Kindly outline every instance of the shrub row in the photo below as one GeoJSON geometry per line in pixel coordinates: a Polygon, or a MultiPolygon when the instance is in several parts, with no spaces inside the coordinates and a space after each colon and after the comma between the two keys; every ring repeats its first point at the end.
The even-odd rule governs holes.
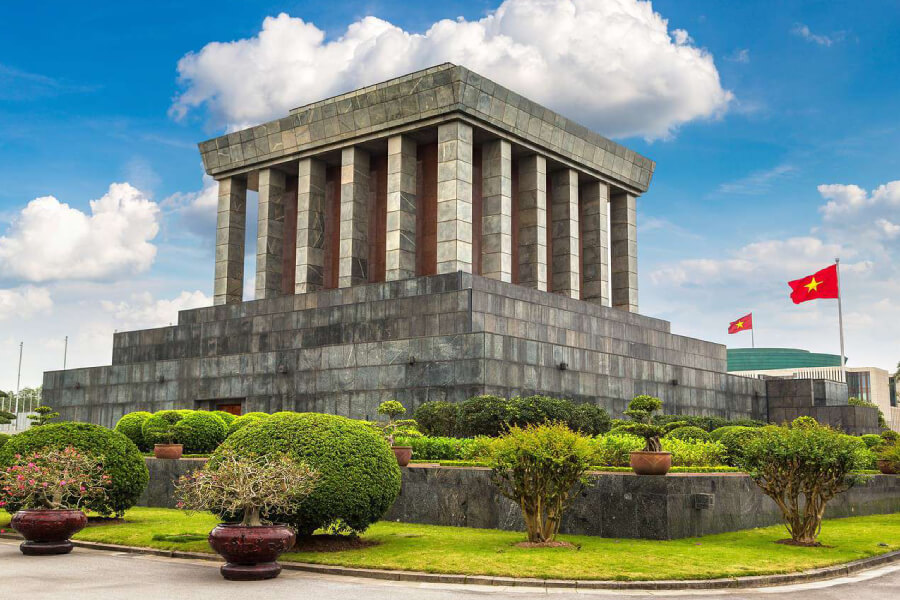
{"type": "Polygon", "coordinates": [[[143,452],[151,451],[155,443],[178,443],[184,445],[184,452],[188,454],[204,454],[212,452],[223,442],[237,418],[227,412],[220,411],[164,410],[153,413],[139,411],[124,415],[116,425],[115,430],[129,438],[143,452]]]}

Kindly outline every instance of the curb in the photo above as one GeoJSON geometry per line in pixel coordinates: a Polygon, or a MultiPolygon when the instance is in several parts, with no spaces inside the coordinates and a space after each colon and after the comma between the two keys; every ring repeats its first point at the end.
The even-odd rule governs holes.
{"type": "MultiPolygon", "coordinates": [[[[321,574],[394,581],[429,583],[550,588],[625,590],[701,590],[755,588],[819,581],[846,576],[865,570],[900,561],[900,549],[876,556],[836,565],[803,571],[797,573],[700,580],[618,581],[610,580],[569,580],[427,573],[423,572],[358,568],[285,561],[279,561],[284,569],[321,574]]],[[[222,562],[217,554],[136,547],[96,542],[72,540],[75,546],[89,549],[176,558],[222,562]]],[[[0,533],[0,539],[23,539],[19,535],[12,533],[0,533]]]]}

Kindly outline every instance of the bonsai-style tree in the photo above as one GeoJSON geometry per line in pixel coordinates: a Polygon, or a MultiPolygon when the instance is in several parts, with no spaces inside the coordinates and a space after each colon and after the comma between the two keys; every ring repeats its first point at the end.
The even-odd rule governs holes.
{"type": "Polygon", "coordinates": [[[787,426],[772,426],[761,428],[758,436],[748,439],[737,463],[777,505],[781,513],[792,543],[805,546],[817,545],[817,537],[820,532],[826,505],[834,496],[849,489],[862,479],[852,472],[864,467],[864,444],[858,439],[820,425],[811,417],[800,417],[787,426]]]}
{"type": "Polygon", "coordinates": [[[662,409],[662,403],[660,399],[647,395],[640,395],[633,398],[624,414],[632,420],[620,426],[621,430],[645,439],[644,452],[662,452],[660,439],[667,431],[665,427],[653,423],[653,413],[662,409]]]}
{"type": "Polygon", "coordinates": [[[393,446],[395,442],[395,436],[399,433],[410,433],[405,429],[415,428],[416,423],[413,419],[398,420],[398,418],[407,412],[401,403],[395,400],[384,401],[378,408],[376,412],[388,418],[388,423],[380,427],[381,428],[389,444],[393,446]]]}
{"type": "Polygon", "coordinates": [[[104,501],[107,495],[106,487],[110,478],[104,472],[101,462],[92,455],[81,452],[70,446],[63,449],[45,449],[22,456],[0,473],[0,507],[10,504],[22,509],[78,509],[88,501],[104,501]]]}
{"type": "Polygon", "coordinates": [[[27,415],[27,417],[30,421],[32,427],[35,427],[45,425],[49,423],[53,420],[59,418],[60,414],[52,409],[51,407],[45,406],[39,406],[34,409],[35,413],[27,415]]]}
{"type": "Polygon", "coordinates": [[[558,532],[564,510],[580,492],[593,450],[588,438],[573,432],[562,424],[529,425],[523,428],[514,426],[491,444],[490,464],[492,468],[491,479],[502,495],[517,503],[521,508],[527,530],[529,542],[540,543],[552,542],[558,532]]]}
{"type": "Polygon", "coordinates": [[[225,450],[212,459],[205,468],[181,477],[176,484],[177,507],[193,511],[209,511],[219,515],[239,515],[243,526],[261,526],[269,515],[290,515],[296,513],[302,502],[314,489],[319,477],[318,473],[303,462],[296,461],[285,455],[258,456],[250,455],[242,457],[231,450],[225,450]]]}

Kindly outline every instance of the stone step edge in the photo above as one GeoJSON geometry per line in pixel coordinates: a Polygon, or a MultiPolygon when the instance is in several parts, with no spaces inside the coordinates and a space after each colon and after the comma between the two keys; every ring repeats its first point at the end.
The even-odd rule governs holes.
{"type": "MultiPolygon", "coordinates": [[[[865,570],[900,561],[900,550],[850,562],[793,573],[699,580],[620,581],[610,580],[571,580],[524,578],[478,575],[443,574],[410,571],[373,569],[284,561],[278,561],[284,569],[331,575],[409,582],[550,588],[656,590],[724,589],[767,587],[817,581],[846,576],[865,570]]],[[[222,562],[218,554],[147,548],[86,541],[72,540],[74,546],[97,550],[151,555],[172,558],[201,560],[222,562]]],[[[2,532],[0,538],[20,540],[21,536],[12,532],[2,532]]]]}

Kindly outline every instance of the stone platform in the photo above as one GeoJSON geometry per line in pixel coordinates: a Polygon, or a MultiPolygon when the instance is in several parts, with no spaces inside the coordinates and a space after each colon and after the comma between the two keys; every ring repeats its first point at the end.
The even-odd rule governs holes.
{"type": "Polygon", "coordinates": [[[458,402],[478,394],[510,395],[539,393],[596,403],[618,417],[632,396],[645,393],[662,398],[666,412],[767,419],[765,382],[727,374],[725,346],[672,334],[667,321],[461,272],[181,311],[176,326],[115,334],[112,365],[44,373],[44,402],[58,410],[64,419],[94,422],[111,427],[128,411],[179,408],[208,408],[240,404],[242,412],[287,410],[325,412],[366,419],[374,418],[380,402],[396,398],[412,411],[424,401],[443,400],[458,402]]]}

